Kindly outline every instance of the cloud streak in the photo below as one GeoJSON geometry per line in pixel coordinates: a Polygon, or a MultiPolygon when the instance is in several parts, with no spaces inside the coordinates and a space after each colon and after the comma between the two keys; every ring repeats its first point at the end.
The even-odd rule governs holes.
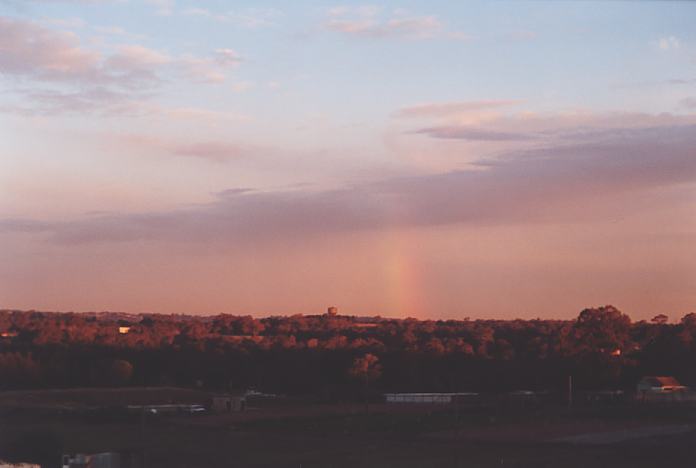
{"type": "Polygon", "coordinates": [[[464,113],[503,108],[509,107],[520,104],[523,101],[515,100],[484,100],[480,101],[466,101],[438,103],[428,103],[405,107],[398,110],[395,114],[396,117],[404,118],[449,117],[464,113]]]}
{"type": "Polygon", "coordinates": [[[417,130],[411,133],[424,134],[432,138],[457,140],[478,141],[518,141],[535,139],[534,135],[518,133],[498,131],[466,126],[441,126],[437,127],[430,127],[417,130]]]}

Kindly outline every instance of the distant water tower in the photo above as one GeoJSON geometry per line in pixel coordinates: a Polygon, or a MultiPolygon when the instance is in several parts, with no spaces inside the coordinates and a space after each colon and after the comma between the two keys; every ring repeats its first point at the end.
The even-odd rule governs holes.
{"type": "Polygon", "coordinates": [[[336,316],[338,313],[338,308],[334,306],[330,306],[327,310],[327,315],[330,316],[336,316]]]}

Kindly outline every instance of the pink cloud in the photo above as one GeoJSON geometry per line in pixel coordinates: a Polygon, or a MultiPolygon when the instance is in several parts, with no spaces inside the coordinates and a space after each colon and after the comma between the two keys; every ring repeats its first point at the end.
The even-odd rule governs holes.
{"type": "Polygon", "coordinates": [[[26,114],[39,113],[82,112],[96,110],[112,113],[129,109],[142,108],[142,103],[156,87],[160,86],[166,81],[164,77],[182,77],[196,82],[217,83],[226,81],[226,71],[242,62],[241,56],[231,48],[217,49],[213,55],[206,57],[187,55],[177,57],[139,44],[117,45],[115,52],[105,55],[82,45],[77,34],[54,30],[30,21],[0,17],[0,74],[37,82],[29,91],[16,90],[24,98],[21,105],[7,105],[5,110],[26,114]],[[45,85],[53,85],[48,89],[41,89],[45,85]]]}
{"type": "Polygon", "coordinates": [[[54,31],[34,23],[0,17],[0,71],[4,73],[31,77],[42,80],[91,80],[98,79],[101,74],[99,67],[101,57],[99,53],[81,47],[77,36],[71,33],[54,31]]]}
{"type": "Polygon", "coordinates": [[[128,45],[119,47],[114,54],[107,56],[83,46],[76,34],[68,32],[56,31],[32,22],[0,17],[0,72],[10,76],[19,76],[40,81],[51,82],[66,85],[127,87],[138,87],[154,81],[159,67],[167,64],[172,60],[164,54],[140,45],[128,45]]]}

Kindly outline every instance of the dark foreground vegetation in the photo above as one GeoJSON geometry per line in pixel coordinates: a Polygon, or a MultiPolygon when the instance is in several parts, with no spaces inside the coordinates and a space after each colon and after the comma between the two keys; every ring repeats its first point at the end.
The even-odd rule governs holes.
{"type": "Polygon", "coordinates": [[[0,389],[170,385],[214,389],[253,389],[289,395],[310,395],[324,401],[340,401],[353,398],[366,386],[363,377],[370,379],[370,392],[445,391],[502,392],[523,389],[563,392],[571,375],[576,389],[633,389],[642,375],[673,375],[687,385],[696,383],[696,314],[689,314],[673,325],[662,314],[651,321],[631,322],[630,318],[612,306],[583,310],[576,320],[452,320],[442,321],[351,317],[330,315],[254,318],[247,316],[220,315],[207,317],[172,315],[150,315],[53,313],[29,311],[0,311],[0,389]],[[356,360],[371,354],[370,369],[355,369],[356,360]]]}

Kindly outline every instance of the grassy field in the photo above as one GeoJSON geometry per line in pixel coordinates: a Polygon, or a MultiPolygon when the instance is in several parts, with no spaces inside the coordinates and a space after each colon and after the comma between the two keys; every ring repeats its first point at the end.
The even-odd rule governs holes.
{"type": "MultiPolygon", "coordinates": [[[[398,406],[382,404],[372,405],[368,415],[360,404],[316,404],[300,400],[254,403],[248,412],[232,414],[158,417],[120,417],[101,415],[97,418],[79,414],[49,411],[51,405],[62,408],[67,401],[79,402],[55,391],[47,394],[40,412],[23,406],[17,395],[0,395],[0,457],[17,461],[53,461],[59,452],[95,452],[113,450],[129,450],[143,453],[146,467],[401,467],[614,467],[693,466],[696,453],[696,416],[691,408],[636,406],[568,408],[553,407],[515,408],[462,408],[414,405],[398,406]]],[[[109,399],[124,400],[127,396],[108,395],[108,391],[83,390],[90,405],[109,399]]],[[[147,391],[131,390],[131,396],[139,401],[147,400],[147,391]]],[[[177,389],[159,390],[168,401],[176,397],[177,389]]],[[[41,392],[36,392],[30,401],[41,400],[41,392]]]]}

